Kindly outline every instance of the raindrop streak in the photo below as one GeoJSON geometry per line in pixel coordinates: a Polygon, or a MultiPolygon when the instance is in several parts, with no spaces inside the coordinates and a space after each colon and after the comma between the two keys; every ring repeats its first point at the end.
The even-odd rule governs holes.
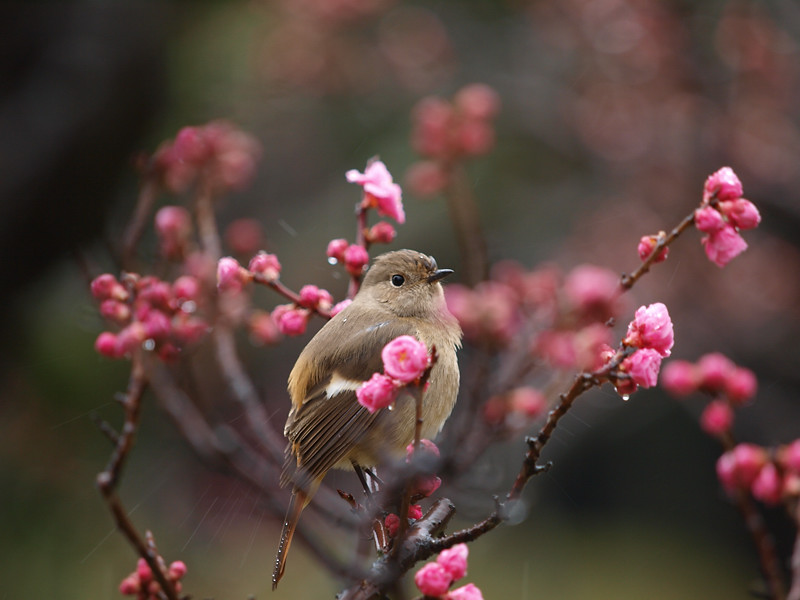
{"type": "Polygon", "coordinates": [[[263,509],[260,513],[258,521],[252,533],[247,547],[242,557],[242,560],[239,568],[242,569],[251,550],[257,533],[259,529],[264,515],[263,509]]]}
{"type": "Polygon", "coordinates": [[[215,497],[213,501],[202,518],[198,523],[194,530],[187,540],[187,541],[182,548],[181,552],[185,551],[186,548],[189,544],[207,517],[211,510],[219,499],[219,497],[215,497]]]}

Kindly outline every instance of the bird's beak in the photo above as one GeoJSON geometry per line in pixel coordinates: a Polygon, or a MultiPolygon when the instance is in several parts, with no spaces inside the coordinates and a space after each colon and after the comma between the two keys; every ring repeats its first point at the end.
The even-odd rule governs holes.
{"type": "Polygon", "coordinates": [[[454,273],[453,269],[438,269],[430,274],[427,278],[427,283],[433,283],[438,281],[454,273]]]}

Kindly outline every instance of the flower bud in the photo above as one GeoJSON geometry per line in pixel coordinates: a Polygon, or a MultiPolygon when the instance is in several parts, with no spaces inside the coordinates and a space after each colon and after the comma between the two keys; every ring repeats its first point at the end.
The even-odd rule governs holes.
{"type": "Polygon", "coordinates": [[[467,572],[467,568],[468,548],[466,544],[460,543],[448,549],[443,550],[435,561],[444,568],[450,575],[453,580],[458,580],[465,576],[467,572]]]}
{"type": "Polygon", "coordinates": [[[701,428],[708,434],[716,437],[720,437],[731,429],[734,417],[733,411],[729,404],[722,400],[714,400],[705,407],[700,419],[701,428]]]}
{"type": "Polygon", "coordinates": [[[344,262],[344,255],[349,246],[349,242],[343,238],[339,238],[330,241],[327,247],[326,253],[328,257],[339,262],[344,262]]]}
{"type": "MultiPolygon", "coordinates": [[[[651,235],[641,237],[637,250],[641,260],[644,261],[653,253],[658,241],[658,237],[651,235]]],[[[669,252],[669,246],[664,246],[659,252],[658,256],[653,261],[653,263],[659,263],[665,261],[669,252]]]]}
{"type": "Polygon", "coordinates": [[[115,334],[106,331],[101,333],[100,333],[95,342],[95,349],[99,354],[108,358],[120,358],[122,354],[119,347],[117,337],[115,334]]]}
{"type": "Polygon", "coordinates": [[[765,504],[774,506],[780,503],[782,497],[783,487],[783,480],[775,465],[771,462],[767,462],[760,470],[751,487],[751,492],[755,498],[765,503],[765,504]]]}
{"type": "Polygon", "coordinates": [[[281,269],[281,265],[276,255],[263,252],[258,252],[250,261],[248,268],[250,272],[261,276],[266,280],[270,282],[278,280],[281,269]]]}
{"type": "Polygon", "coordinates": [[[369,256],[366,249],[362,246],[355,244],[351,244],[344,252],[343,258],[347,271],[352,275],[357,277],[361,275],[365,266],[369,261],[369,256]]]}
{"type": "Polygon", "coordinates": [[[414,580],[419,590],[426,596],[436,597],[444,595],[448,590],[452,582],[452,578],[445,568],[435,562],[424,565],[415,575],[414,580]]]}

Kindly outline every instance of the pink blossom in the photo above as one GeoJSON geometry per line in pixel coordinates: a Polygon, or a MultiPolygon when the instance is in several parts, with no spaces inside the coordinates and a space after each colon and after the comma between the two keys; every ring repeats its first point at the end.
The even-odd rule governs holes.
{"type": "Polygon", "coordinates": [[[435,475],[420,475],[415,478],[411,496],[430,497],[441,485],[441,478],[435,475]]]}
{"type": "MultiPolygon", "coordinates": [[[[435,443],[428,439],[419,439],[420,444],[419,449],[420,453],[424,455],[426,454],[437,457],[440,457],[440,452],[435,443]]],[[[415,448],[413,442],[406,446],[406,462],[409,462],[415,452],[415,448]]]]}
{"type": "Polygon", "coordinates": [[[345,299],[336,304],[331,308],[330,312],[331,318],[337,314],[346,308],[352,303],[352,299],[345,299]]]}
{"type": "Polygon", "coordinates": [[[445,600],[483,600],[483,596],[481,590],[472,583],[470,583],[450,591],[445,597],[445,600]]]}
{"type": "Polygon", "coordinates": [[[751,486],[751,492],[755,498],[763,502],[768,505],[776,505],[780,503],[782,497],[783,485],[782,478],[774,463],[768,461],[759,471],[751,486]]]}
{"type": "Polygon", "coordinates": [[[276,255],[263,252],[259,252],[249,261],[248,270],[255,274],[262,276],[267,282],[273,282],[278,279],[282,268],[280,263],[276,255]]]}
{"type": "Polygon", "coordinates": [[[570,331],[544,330],[536,339],[534,345],[534,351],[539,354],[555,368],[564,369],[569,369],[575,367],[577,362],[577,354],[575,340],[575,333],[570,331]]]}
{"type": "Polygon", "coordinates": [[[731,402],[735,405],[740,405],[745,403],[750,400],[755,396],[757,388],[757,379],[754,373],[749,369],[742,367],[736,367],[727,376],[724,386],[725,392],[731,402]]]}
{"type": "Polygon", "coordinates": [[[395,537],[399,531],[400,521],[399,516],[393,513],[389,513],[386,517],[384,522],[387,532],[390,537],[395,537]]]}
{"type": "MultiPolygon", "coordinates": [[[[658,237],[653,235],[648,235],[641,238],[637,249],[640,259],[643,261],[647,260],[654,250],[658,242],[658,237]]],[[[664,246],[660,251],[657,257],[653,261],[653,263],[663,262],[668,256],[669,250],[669,246],[664,246]]]]}
{"type": "Polygon", "coordinates": [[[362,185],[365,193],[365,203],[369,206],[375,207],[381,215],[391,217],[401,224],[406,221],[401,198],[402,192],[400,186],[393,182],[393,178],[383,162],[379,160],[373,160],[368,163],[363,174],[354,169],[347,172],[346,177],[348,181],[362,185]]]}
{"type": "Polygon", "coordinates": [[[111,274],[106,273],[99,276],[92,280],[90,286],[91,292],[95,299],[99,300],[112,299],[119,301],[125,301],[129,298],[129,294],[123,285],[111,274]]]}
{"type": "Polygon", "coordinates": [[[352,244],[344,251],[343,258],[346,268],[350,274],[357,277],[361,275],[365,266],[369,261],[369,256],[367,251],[362,245],[352,244]]]}
{"type": "Polygon", "coordinates": [[[371,413],[391,405],[394,401],[397,395],[398,389],[392,378],[375,372],[370,379],[362,384],[356,391],[358,402],[363,406],[371,413]]]}
{"type": "Polygon", "coordinates": [[[117,336],[117,351],[120,356],[126,354],[133,352],[148,338],[143,324],[137,321],[135,321],[121,330],[117,336]]]}
{"type": "Polygon", "coordinates": [[[718,437],[729,431],[732,425],[734,417],[733,411],[729,404],[722,400],[714,400],[707,405],[701,415],[700,420],[701,427],[707,434],[718,437]]]}
{"type": "Polygon", "coordinates": [[[146,560],[143,558],[139,558],[137,562],[137,567],[136,572],[142,583],[147,583],[152,580],[153,576],[152,571],[146,560]]]}
{"type": "Polygon", "coordinates": [[[627,344],[643,348],[650,348],[655,350],[663,357],[669,356],[674,342],[673,326],[666,306],[660,302],[638,308],[633,320],[629,325],[626,337],[627,344]]]}
{"type": "Polygon", "coordinates": [[[414,580],[419,590],[426,596],[431,596],[436,597],[444,595],[448,590],[452,582],[452,578],[448,571],[438,563],[434,562],[424,565],[415,575],[414,580]]]}
{"type": "Polygon", "coordinates": [[[381,354],[385,374],[403,383],[409,383],[419,379],[428,367],[429,361],[427,346],[413,337],[405,335],[394,339],[383,348],[381,354]]]}
{"type": "Polygon", "coordinates": [[[728,224],[718,231],[703,237],[701,241],[704,247],[708,258],[718,266],[723,268],[734,258],[747,249],[748,245],[741,236],[732,226],[728,224]]]}
{"type": "Polygon", "coordinates": [[[237,291],[241,290],[245,279],[242,268],[236,259],[229,257],[225,257],[218,260],[217,271],[217,284],[220,289],[225,290],[237,291]]]}
{"type": "Polygon", "coordinates": [[[326,256],[339,262],[344,262],[344,254],[349,246],[349,242],[346,239],[340,238],[329,241],[326,251],[326,256]]]}
{"type": "Polygon", "coordinates": [[[644,388],[652,387],[656,385],[662,359],[662,355],[657,351],[651,348],[643,348],[634,352],[634,354],[624,360],[622,364],[623,369],[628,373],[636,384],[644,388]]]}
{"type": "Polygon", "coordinates": [[[198,298],[200,291],[200,283],[194,276],[184,275],[175,280],[172,286],[172,295],[179,301],[195,300],[198,298]]]}
{"type": "Polygon", "coordinates": [[[458,91],[454,97],[454,104],[463,116],[471,119],[486,120],[493,118],[498,112],[500,108],[500,97],[489,85],[478,83],[465,86],[458,91]]]}
{"type": "Polygon", "coordinates": [[[728,219],[732,224],[741,230],[753,229],[758,226],[761,220],[760,214],[756,206],[749,200],[742,198],[738,198],[734,200],[723,201],[719,203],[720,210],[728,219]]]}
{"type": "Polygon", "coordinates": [[[382,243],[387,244],[393,241],[396,236],[396,231],[390,223],[383,221],[381,221],[372,226],[366,233],[365,238],[371,243],[382,243]]]}
{"type": "Polygon", "coordinates": [[[693,364],[688,361],[682,360],[672,360],[664,369],[662,376],[662,386],[669,392],[677,396],[685,396],[697,390],[699,383],[697,374],[697,370],[693,364]]]}
{"type": "Polygon", "coordinates": [[[698,360],[697,367],[699,382],[699,386],[706,391],[713,394],[721,391],[736,368],[735,364],[721,353],[715,352],[704,355],[698,360]]]}
{"type": "Polygon", "coordinates": [[[423,514],[422,510],[421,505],[417,504],[413,504],[409,506],[408,514],[408,518],[414,520],[419,520],[423,514]]]}
{"type": "Polygon", "coordinates": [[[508,401],[511,411],[523,415],[528,419],[535,419],[542,415],[547,407],[547,402],[545,397],[539,390],[527,386],[523,386],[511,390],[508,395],[508,401]]]}
{"type": "Polygon", "coordinates": [[[716,196],[718,200],[729,200],[741,197],[743,192],[742,185],[739,179],[732,169],[726,166],[721,168],[707,178],[704,188],[705,196],[708,197],[716,196]]]}
{"type": "Polygon", "coordinates": [[[795,472],[796,473],[800,473],[800,439],[797,439],[784,447],[779,452],[779,457],[785,468],[795,472]]]}
{"type": "Polygon", "coordinates": [[[254,219],[248,218],[241,218],[233,221],[225,228],[224,238],[226,243],[233,253],[240,255],[252,255],[259,251],[263,244],[264,239],[262,227],[260,222],[254,219]]]}
{"type": "Polygon", "coordinates": [[[183,344],[192,344],[198,341],[209,331],[209,327],[208,323],[201,319],[191,316],[186,313],[179,312],[173,320],[172,328],[173,336],[183,344]]]}
{"type": "Polygon", "coordinates": [[[110,332],[101,332],[97,338],[94,345],[95,349],[99,354],[108,358],[120,358],[122,354],[119,347],[117,337],[116,335],[110,332]]]}
{"type": "Polygon", "coordinates": [[[300,301],[300,305],[311,309],[316,308],[320,301],[322,290],[315,285],[308,284],[302,287],[299,293],[300,301]]]}
{"type": "Polygon", "coordinates": [[[210,156],[212,148],[206,139],[205,132],[201,127],[191,126],[187,126],[178,131],[173,143],[173,150],[176,159],[186,163],[200,164],[207,160],[210,156]]]}
{"type": "Polygon", "coordinates": [[[459,123],[455,132],[456,136],[456,145],[454,149],[458,153],[470,156],[478,156],[489,152],[494,145],[495,141],[495,136],[493,127],[485,121],[472,119],[464,119],[459,123]]]}
{"type": "Polygon", "coordinates": [[[159,310],[150,310],[142,323],[144,327],[145,334],[148,339],[161,340],[167,336],[171,330],[171,325],[169,317],[159,310]]]}
{"type": "Polygon", "coordinates": [[[261,311],[256,311],[250,317],[248,323],[249,328],[252,338],[256,343],[269,345],[274,344],[280,341],[282,336],[278,325],[270,313],[261,311]]]}
{"type": "Polygon", "coordinates": [[[405,185],[412,193],[424,198],[438,194],[447,186],[449,180],[448,175],[443,169],[438,162],[431,160],[422,160],[414,163],[409,167],[405,175],[405,185]]]}
{"type": "Polygon", "coordinates": [[[103,300],[100,305],[100,312],[102,316],[118,324],[124,324],[131,318],[131,310],[128,304],[109,298],[110,299],[103,300]]]}
{"type": "Polygon", "coordinates": [[[733,455],[734,477],[737,485],[745,488],[750,487],[767,461],[767,456],[764,449],[754,444],[746,443],[739,443],[733,450],[729,451],[733,455]]]}
{"type": "Polygon", "coordinates": [[[716,462],[716,470],[717,476],[724,488],[730,492],[737,488],[736,471],[736,462],[732,452],[729,451],[722,454],[716,462]]]}
{"type": "Polygon", "coordinates": [[[277,323],[281,333],[290,336],[298,336],[305,333],[309,317],[309,313],[306,309],[292,308],[285,310],[277,310],[281,307],[276,307],[273,312],[273,317],[277,323]]]}
{"type": "Polygon", "coordinates": [[[162,251],[166,256],[172,256],[178,251],[182,249],[191,233],[192,227],[191,216],[188,210],[181,206],[164,206],[155,214],[155,229],[161,243],[162,251]]]}
{"type": "Polygon", "coordinates": [[[449,136],[454,120],[454,111],[450,103],[440,98],[432,97],[427,97],[418,102],[414,108],[412,114],[414,124],[411,142],[415,151],[424,156],[435,158],[446,158],[450,152],[449,136]]]}
{"type": "Polygon", "coordinates": [[[133,573],[122,580],[119,587],[120,593],[124,595],[137,595],[141,590],[141,583],[137,574],[133,573]]]}
{"type": "Polygon", "coordinates": [[[619,293],[619,278],[614,272],[604,268],[588,264],[575,267],[566,277],[564,283],[564,293],[571,304],[583,315],[595,321],[605,321],[616,314],[618,309],[619,293]]]}
{"type": "Polygon", "coordinates": [[[711,234],[719,231],[725,226],[725,222],[719,211],[710,206],[704,206],[695,210],[694,217],[695,227],[700,231],[711,234]]]}
{"type": "Polygon", "coordinates": [[[453,580],[458,580],[465,576],[467,571],[468,546],[464,543],[459,543],[448,549],[443,550],[436,559],[437,563],[443,567],[450,575],[453,580]]]}

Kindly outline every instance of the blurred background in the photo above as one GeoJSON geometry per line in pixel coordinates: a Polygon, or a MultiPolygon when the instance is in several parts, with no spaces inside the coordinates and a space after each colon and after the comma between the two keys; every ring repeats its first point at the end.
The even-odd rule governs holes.
{"type": "MultiPolygon", "coordinates": [[[[254,185],[225,199],[218,208],[222,225],[246,216],[263,223],[267,249],[281,257],[287,286],[316,283],[343,297],[347,279],[325,262],[324,250],[330,238],[352,237],[358,192],[343,176],[378,153],[398,180],[417,158],[409,142],[412,107],[429,94],[449,97],[465,84],[482,81],[496,90],[502,102],[492,152],[467,166],[493,261],[510,257],[530,267],[547,260],[566,268],[588,261],[620,272],[636,268],[639,236],[673,227],[699,203],[704,178],[724,164],[733,167],[764,218],[760,228],[745,235],[751,247],[722,271],[705,258],[696,232],[690,230],[661,265],[635,289],[633,305],[665,301],[675,321],[676,357],[692,360],[716,349],[759,374],[759,396],[736,420],[739,439],[765,444],[785,443],[800,435],[800,251],[800,8],[794,1],[536,0],[329,0],[9,3],[0,8],[0,375],[0,597],[119,598],[118,583],[136,565],[134,552],[117,532],[93,482],[111,452],[91,415],[120,422],[113,396],[126,385],[128,364],[99,358],[92,346],[102,327],[77,256],[97,272],[113,267],[106,248],[120,237],[138,194],[134,159],[186,125],[227,118],[258,137],[264,150],[254,185]]],[[[745,598],[760,588],[756,558],[738,514],[721,493],[713,471],[719,448],[696,427],[701,401],[676,402],[656,390],[639,392],[626,403],[607,388],[586,396],[561,425],[545,456],[556,466],[530,484],[523,506],[510,524],[472,543],[468,579],[489,598],[745,598]]],[[[120,491],[137,527],[153,530],[164,558],[187,562],[186,591],[196,598],[329,598],[342,587],[297,543],[279,591],[267,592],[279,530],[254,493],[201,464],[152,402],[145,402],[142,428],[120,491]]],[[[430,252],[442,266],[460,267],[456,241],[442,200],[418,198],[405,189],[406,222],[393,245],[430,252]]],[[[288,411],[285,378],[308,335],[270,349],[243,346],[247,363],[278,430],[288,411]]],[[[474,468],[495,489],[458,502],[457,527],[482,518],[517,470],[525,445],[518,439],[495,449],[474,468]]],[[[794,531],[780,511],[767,513],[783,557],[789,557],[794,531]]],[[[278,300],[266,292],[257,300],[270,309],[278,300]]],[[[156,250],[151,232],[143,244],[145,255],[156,250]]]]}

